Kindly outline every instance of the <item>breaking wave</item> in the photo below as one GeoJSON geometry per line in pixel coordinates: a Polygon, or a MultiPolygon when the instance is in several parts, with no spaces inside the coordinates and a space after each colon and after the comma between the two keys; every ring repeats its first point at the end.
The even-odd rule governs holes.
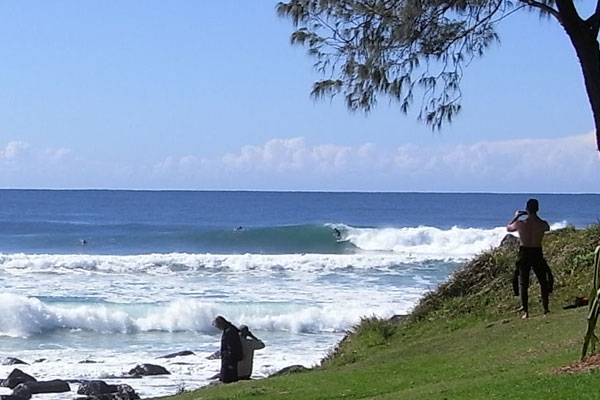
{"type": "MultiPolygon", "coordinates": [[[[296,305],[277,303],[271,304],[267,303],[247,305],[234,303],[223,305],[194,299],[178,300],[164,304],[140,305],[112,304],[99,303],[74,306],[70,305],[47,303],[36,298],[13,294],[0,294],[0,336],[25,337],[59,329],[84,330],[102,333],[175,332],[193,332],[213,334],[217,331],[210,324],[216,315],[223,314],[235,321],[251,326],[258,330],[311,333],[324,332],[341,332],[350,328],[359,321],[361,316],[373,314],[373,310],[357,304],[342,308],[332,306],[320,306],[300,307],[296,305]]],[[[377,311],[380,317],[390,317],[399,306],[396,304],[390,304],[377,311]]]]}

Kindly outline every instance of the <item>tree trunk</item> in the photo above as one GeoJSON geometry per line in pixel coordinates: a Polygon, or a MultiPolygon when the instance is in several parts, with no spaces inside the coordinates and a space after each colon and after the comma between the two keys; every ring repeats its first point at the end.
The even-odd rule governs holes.
{"type": "Polygon", "coordinates": [[[585,21],[581,19],[572,6],[572,1],[565,7],[566,1],[557,1],[562,24],[574,47],[582,69],[586,91],[592,109],[596,132],[596,141],[598,150],[600,151],[600,45],[598,41],[598,22],[595,18],[585,21]]]}
{"type": "Polygon", "coordinates": [[[600,150],[600,47],[596,37],[584,36],[583,34],[582,37],[575,39],[571,36],[571,40],[576,50],[581,66],[584,78],[586,89],[591,106],[593,114],[596,131],[596,141],[598,150],[600,150]]]}

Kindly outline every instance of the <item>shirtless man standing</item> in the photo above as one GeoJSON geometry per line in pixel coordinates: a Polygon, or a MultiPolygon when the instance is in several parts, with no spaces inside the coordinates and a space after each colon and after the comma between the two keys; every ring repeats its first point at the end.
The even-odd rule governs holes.
{"type": "Polygon", "coordinates": [[[542,242],[544,235],[550,228],[547,222],[538,217],[539,204],[536,199],[528,199],[526,206],[526,211],[517,211],[514,217],[507,226],[508,232],[518,232],[521,244],[517,264],[519,270],[520,292],[523,315],[524,319],[529,317],[528,308],[528,291],[531,267],[532,268],[540,284],[544,314],[549,313],[549,294],[551,291],[551,285],[552,276],[548,266],[543,256],[542,247],[542,242]],[[527,215],[526,219],[520,221],[519,217],[527,215]]]}

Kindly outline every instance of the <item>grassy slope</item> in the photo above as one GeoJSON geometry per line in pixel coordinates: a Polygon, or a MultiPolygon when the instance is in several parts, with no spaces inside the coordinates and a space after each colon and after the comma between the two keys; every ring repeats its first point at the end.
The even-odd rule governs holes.
{"type": "Polygon", "coordinates": [[[568,228],[549,234],[545,243],[547,257],[555,275],[555,292],[551,300],[552,314],[542,317],[538,297],[539,289],[536,284],[530,288],[531,320],[521,320],[514,310],[519,301],[511,295],[510,277],[516,253],[516,248],[497,249],[480,255],[433,292],[424,297],[409,319],[402,324],[367,318],[349,335],[320,367],[308,372],[250,382],[242,382],[203,389],[170,398],[174,400],[210,399],[467,399],[481,398],[516,399],[597,399],[600,388],[600,374],[595,372],[572,374],[560,374],[555,370],[578,359],[586,323],[586,308],[562,311],[562,305],[570,302],[574,296],[588,295],[594,247],[600,243],[600,225],[579,231],[568,228]]]}

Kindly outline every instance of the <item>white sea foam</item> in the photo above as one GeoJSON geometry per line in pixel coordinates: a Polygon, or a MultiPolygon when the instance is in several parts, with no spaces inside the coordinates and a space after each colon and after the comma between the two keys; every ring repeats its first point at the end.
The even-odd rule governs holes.
{"type": "Polygon", "coordinates": [[[385,304],[375,309],[368,307],[364,303],[348,304],[342,309],[334,305],[300,307],[296,305],[264,304],[249,306],[243,303],[222,305],[195,299],[178,300],[162,305],[149,305],[142,309],[126,305],[111,305],[99,304],[71,306],[47,304],[37,299],[14,294],[0,294],[0,336],[27,337],[31,335],[57,329],[79,329],[102,333],[127,333],[160,331],[167,332],[190,332],[215,333],[215,329],[211,326],[212,318],[225,311],[227,317],[241,324],[245,324],[261,330],[299,333],[342,332],[350,328],[359,321],[361,316],[376,314],[382,317],[389,317],[398,311],[398,304],[385,304]]]}
{"type": "Polygon", "coordinates": [[[5,254],[0,257],[0,273],[26,277],[32,273],[45,273],[57,275],[77,274],[81,275],[100,274],[132,274],[175,275],[188,272],[203,271],[263,272],[268,273],[283,271],[309,273],[341,270],[350,268],[361,269],[387,269],[395,267],[404,262],[417,261],[412,254],[340,254],[334,255],[304,254],[268,255],[254,254],[232,255],[190,254],[170,253],[172,254],[155,254],[124,256],[94,255],[5,254]]]}
{"type": "Polygon", "coordinates": [[[127,314],[119,310],[111,310],[104,306],[95,307],[83,306],[67,308],[48,305],[35,298],[11,294],[0,294],[0,335],[19,337],[25,337],[38,333],[59,328],[92,330],[99,332],[125,332],[130,331],[135,327],[134,323],[127,314]]]}
{"type": "Polygon", "coordinates": [[[568,226],[568,222],[565,220],[563,220],[563,221],[550,224],[550,229],[553,230],[562,229],[568,226]]]}
{"type": "Polygon", "coordinates": [[[491,229],[465,228],[453,227],[445,230],[433,227],[423,226],[419,227],[391,228],[363,228],[345,227],[345,239],[352,243],[357,247],[364,250],[393,252],[406,258],[406,261],[431,260],[464,260],[482,251],[498,245],[501,240],[506,233],[506,228],[499,227],[491,229]]]}
{"type": "MultiPolygon", "coordinates": [[[[362,250],[392,252],[402,257],[404,261],[409,262],[428,260],[447,260],[462,261],[468,259],[481,252],[489,249],[498,245],[507,232],[506,227],[497,227],[489,229],[475,228],[460,228],[455,226],[449,229],[443,229],[427,226],[395,228],[359,228],[343,225],[335,225],[344,233],[343,238],[362,250]]],[[[561,229],[567,226],[567,220],[551,224],[551,230],[561,229]]]]}

